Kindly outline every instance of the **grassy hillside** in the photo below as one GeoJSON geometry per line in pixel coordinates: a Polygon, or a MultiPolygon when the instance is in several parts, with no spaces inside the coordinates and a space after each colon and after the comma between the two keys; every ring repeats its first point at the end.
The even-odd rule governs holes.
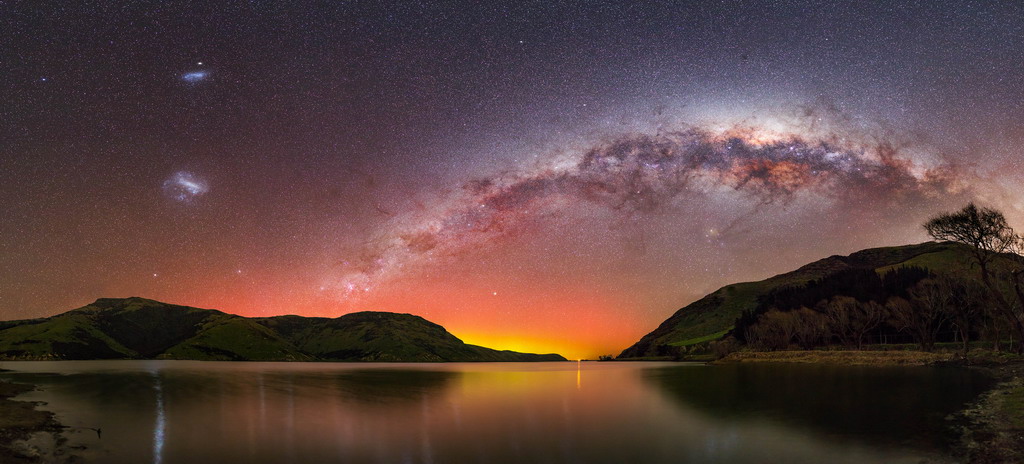
{"type": "Polygon", "coordinates": [[[267,318],[246,318],[217,311],[168,304],[140,298],[100,299],[90,305],[49,318],[0,322],[0,359],[169,359],[259,361],[394,361],[417,362],[462,361],[564,361],[558,354],[538,355],[496,350],[465,344],[440,326],[414,315],[374,312],[349,314],[335,319],[286,316],[267,318]]]}
{"type": "Polygon", "coordinates": [[[67,313],[49,319],[26,321],[22,324],[14,325],[0,332],[0,356],[7,359],[112,359],[137,356],[135,352],[125,347],[96,327],[95,321],[86,314],[76,313],[67,313]]]}
{"type": "Polygon", "coordinates": [[[565,359],[558,355],[537,355],[507,351],[499,351],[464,343],[441,326],[414,315],[377,312],[361,312],[346,315],[335,319],[317,318],[302,318],[298,316],[286,316],[258,319],[260,323],[283,335],[302,351],[322,359],[349,361],[411,361],[424,362],[447,361],[556,361],[565,359]]]}
{"type": "MultiPolygon", "coordinates": [[[[793,285],[801,285],[845,269],[858,268],[874,269],[879,272],[907,265],[925,267],[936,273],[952,273],[972,278],[978,273],[971,263],[970,250],[967,246],[948,242],[928,242],[914,245],[868,249],[845,256],[832,256],[806,265],[794,271],[756,282],[739,283],[726,286],[679,310],[653,331],[620,354],[620,358],[671,356],[681,347],[702,343],[719,338],[731,329],[736,319],[744,310],[756,307],[759,297],[775,289],[793,285]]],[[[996,262],[996,268],[1010,268],[1010,257],[996,262]]]]}

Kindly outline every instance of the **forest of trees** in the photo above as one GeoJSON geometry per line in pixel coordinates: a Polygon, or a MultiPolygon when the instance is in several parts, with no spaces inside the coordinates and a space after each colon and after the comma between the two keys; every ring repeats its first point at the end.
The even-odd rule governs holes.
{"type": "Polygon", "coordinates": [[[811,349],[816,347],[837,345],[860,350],[867,344],[891,344],[916,343],[923,351],[932,351],[937,343],[956,343],[966,353],[972,341],[987,341],[994,351],[1007,346],[1018,352],[1024,351],[1024,261],[1019,255],[1024,240],[1009,227],[1003,215],[997,211],[971,204],[959,211],[938,216],[925,223],[926,230],[934,239],[958,242],[970,246],[972,260],[970,272],[936,272],[920,267],[901,267],[881,272],[871,269],[847,269],[801,285],[781,288],[761,297],[755,309],[744,311],[736,321],[731,337],[716,345],[742,343],[756,350],[811,349]],[[995,260],[1008,257],[998,265],[995,260]]]}

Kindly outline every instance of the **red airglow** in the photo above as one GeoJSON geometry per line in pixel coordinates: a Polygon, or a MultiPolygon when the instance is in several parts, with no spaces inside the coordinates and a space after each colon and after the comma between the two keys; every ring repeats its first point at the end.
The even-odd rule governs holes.
{"type": "MultiPolygon", "coordinates": [[[[525,288],[497,291],[483,289],[480,282],[467,281],[460,285],[452,283],[442,288],[423,286],[414,291],[397,287],[393,293],[382,291],[361,302],[354,304],[333,299],[328,295],[306,291],[290,282],[269,288],[234,288],[210,286],[185,298],[163,295],[148,296],[172,303],[219,310],[248,317],[262,317],[289,314],[317,317],[336,317],[356,311],[369,310],[415,314],[440,325],[467,343],[498,349],[537,353],[558,353],[569,359],[594,359],[601,355],[616,354],[633,343],[652,328],[658,322],[625,317],[623,308],[629,305],[630,295],[613,296],[590,289],[567,286],[559,294],[548,288],[541,289],[542,294],[525,288]]],[[[664,319],[665,315],[654,315],[654,319],[664,319]]]]}

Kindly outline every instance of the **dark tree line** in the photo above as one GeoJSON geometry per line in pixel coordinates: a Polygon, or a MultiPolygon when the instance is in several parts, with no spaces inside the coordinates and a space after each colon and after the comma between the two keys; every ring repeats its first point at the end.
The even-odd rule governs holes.
{"type": "Polygon", "coordinates": [[[784,349],[793,343],[807,350],[820,345],[838,344],[860,348],[866,343],[901,339],[902,325],[892,320],[891,302],[915,300],[911,297],[921,283],[936,277],[923,267],[906,266],[893,269],[880,274],[873,269],[854,268],[843,270],[805,284],[780,288],[761,296],[755,309],[744,311],[736,321],[733,335],[738,341],[763,349],[784,349]]]}
{"type": "Polygon", "coordinates": [[[770,309],[786,311],[803,307],[811,307],[823,300],[839,295],[855,296],[856,300],[883,302],[891,296],[905,297],[909,289],[920,281],[931,276],[930,270],[915,266],[904,266],[887,271],[880,276],[873,268],[854,268],[842,270],[820,279],[813,280],[802,286],[791,286],[777,289],[759,298],[755,312],[763,313],[770,309]]]}
{"type": "Polygon", "coordinates": [[[900,343],[912,341],[928,352],[939,342],[959,342],[965,352],[971,340],[990,339],[996,351],[1006,336],[1017,340],[1016,349],[1024,352],[1024,259],[1019,254],[1024,242],[1008,225],[1002,213],[970,204],[960,211],[937,216],[926,223],[925,228],[933,238],[969,245],[977,276],[936,274],[922,267],[900,267],[880,274],[873,269],[846,269],[804,284],[777,289],[761,297],[756,307],[743,312],[736,321],[732,335],[737,341],[762,350],[785,349],[795,345],[805,349],[836,344],[859,349],[868,343],[900,343]]]}
{"type": "Polygon", "coordinates": [[[755,310],[746,311],[737,320],[733,335],[738,341],[762,350],[786,349],[793,345],[806,349],[830,345],[838,345],[860,349],[866,344],[916,342],[924,351],[931,351],[937,342],[961,342],[963,351],[967,349],[969,341],[992,335],[988,328],[1006,325],[999,313],[991,310],[993,306],[983,287],[975,281],[930,273],[925,268],[896,268],[881,275],[874,272],[846,271],[801,286],[785,288],[764,297],[755,310]],[[844,283],[833,282],[848,278],[844,283]]]}

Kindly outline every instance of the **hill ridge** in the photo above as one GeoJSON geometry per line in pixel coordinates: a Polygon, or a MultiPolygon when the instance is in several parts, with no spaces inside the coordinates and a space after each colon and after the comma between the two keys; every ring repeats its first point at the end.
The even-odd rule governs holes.
{"type": "Polygon", "coordinates": [[[732,328],[734,322],[744,309],[752,309],[756,306],[758,297],[772,290],[793,285],[799,285],[843,270],[859,268],[883,270],[904,265],[912,265],[929,268],[936,271],[965,272],[970,267],[969,246],[957,243],[930,241],[911,245],[868,248],[845,255],[833,255],[805,264],[792,271],[774,275],[763,280],[735,283],[724,286],[677,310],[657,327],[631,346],[622,351],[618,358],[631,358],[676,356],[681,348],[719,338],[732,328]]]}
{"type": "Polygon", "coordinates": [[[141,297],[99,298],[91,304],[49,317],[12,321],[0,321],[0,360],[97,359],[171,359],[259,361],[375,361],[398,362],[495,361],[560,361],[566,359],[556,354],[535,354],[493,349],[466,344],[443,327],[415,314],[372,311],[362,311],[333,318],[290,315],[251,318],[215,310],[170,304],[141,297]]]}

